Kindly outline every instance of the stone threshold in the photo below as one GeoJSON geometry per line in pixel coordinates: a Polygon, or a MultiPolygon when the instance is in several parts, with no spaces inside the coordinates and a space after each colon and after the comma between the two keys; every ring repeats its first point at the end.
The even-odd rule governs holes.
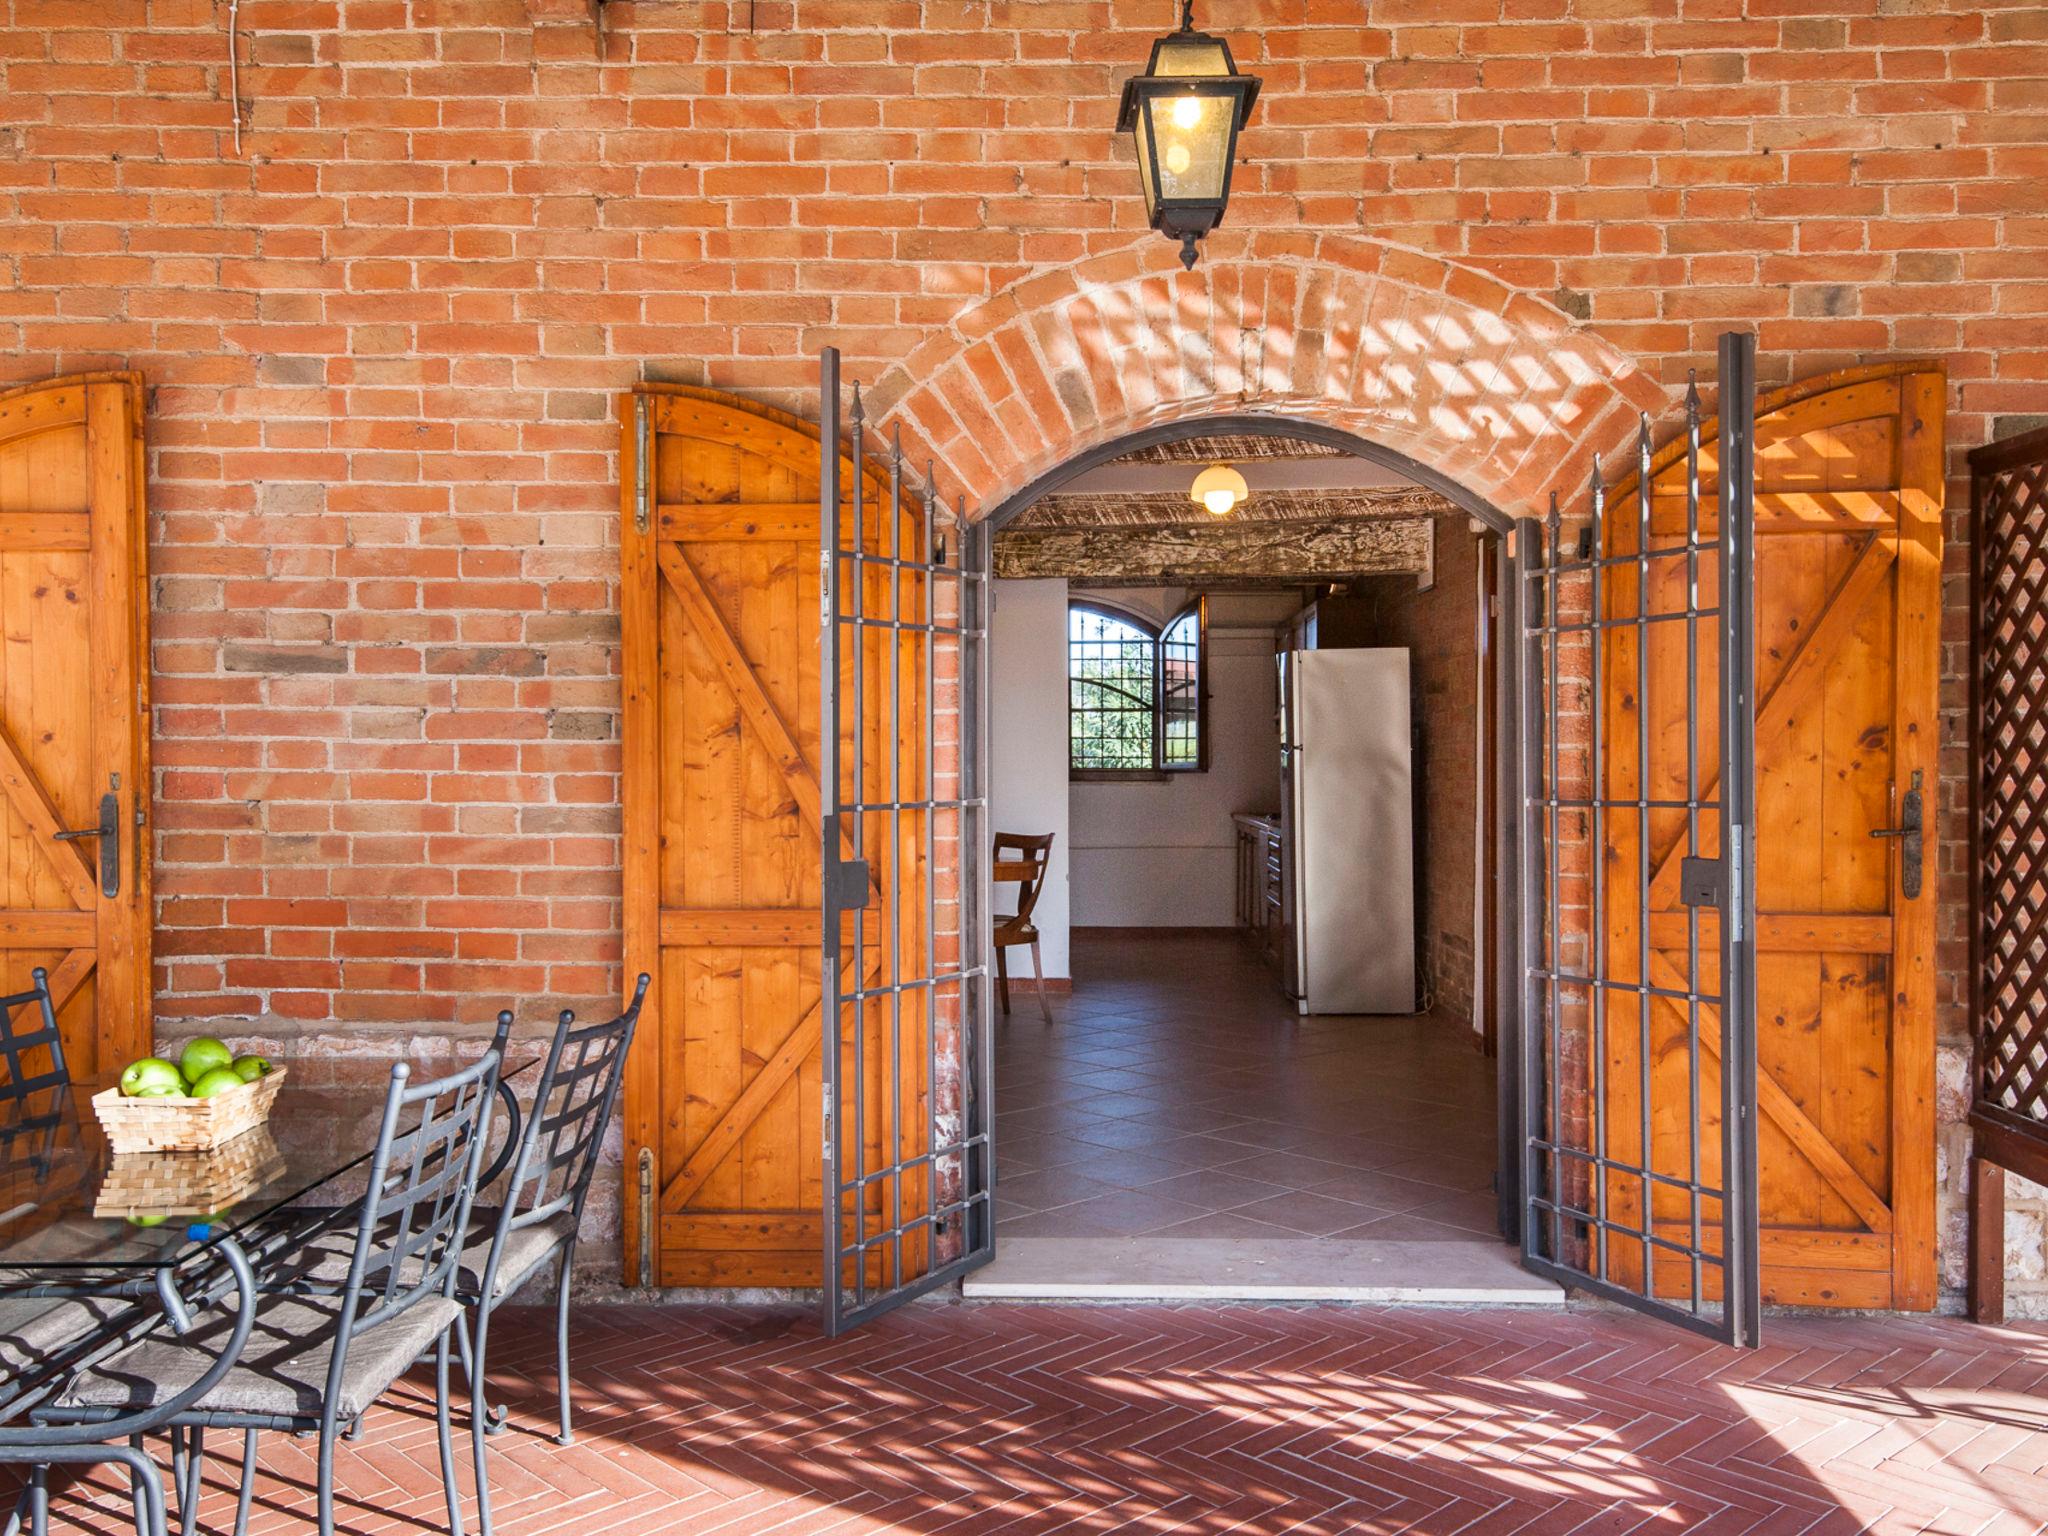
{"type": "Polygon", "coordinates": [[[1476,1234],[1471,1242],[1319,1239],[1000,1238],[994,1261],[964,1278],[961,1293],[968,1300],[1035,1299],[1178,1301],[1182,1300],[1563,1306],[1564,1289],[1521,1268],[1513,1248],[1476,1234]]]}

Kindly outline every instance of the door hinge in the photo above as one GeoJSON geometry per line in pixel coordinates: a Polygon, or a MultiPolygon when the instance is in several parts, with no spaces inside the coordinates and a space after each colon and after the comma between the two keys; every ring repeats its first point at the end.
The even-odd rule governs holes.
{"type": "Polygon", "coordinates": [[[644,1287],[654,1288],[659,1282],[654,1269],[653,1241],[654,1221],[654,1154],[651,1147],[642,1147],[638,1154],[639,1205],[638,1209],[639,1283],[644,1287]]]}
{"type": "Polygon", "coordinates": [[[649,529],[651,517],[650,499],[651,471],[650,461],[653,447],[648,397],[642,394],[635,396],[635,422],[636,440],[635,463],[635,509],[634,516],[636,531],[644,535],[649,529]]]}

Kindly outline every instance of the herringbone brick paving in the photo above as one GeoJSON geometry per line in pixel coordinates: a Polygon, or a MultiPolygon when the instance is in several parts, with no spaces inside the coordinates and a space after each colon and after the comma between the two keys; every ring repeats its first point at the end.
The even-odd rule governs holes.
{"type": "MultiPolygon", "coordinates": [[[[1092,1532],[1307,1533],[1876,1532],[2006,1535],[2048,1529],[2048,1328],[1984,1329],[1946,1318],[1770,1318],[1764,1350],[1728,1352],[1651,1321],[1616,1312],[1249,1307],[1104,1307],[920,1304],[832,1342],[802,1313],[731,1308],[584,1307],[573,1317],[578,1443],[554,1446],[550,1320],[508,1308],[494,1330],[493,1382],[515,1417],[491,1456],[499,1529],[507,1536],[905,1532],[920,1536],[1092,1532]]],[[[409,1386],[370,1417],[361,1440],[339,1450],[340,1529],[358,1536],[444,1527],[438,1472],[423,1392],[409,1386]]],[[[311,1442],[264,1436],[256,1532],[311,1528],[311,1442]]],[[[59,1519],[99,1536],[131,1530],[111,1482],[63,1494],[59,1519]]],[[[204,1522],[226,1530],[237,1463],[232,1439],[212,1463],[204,1522]]]]}

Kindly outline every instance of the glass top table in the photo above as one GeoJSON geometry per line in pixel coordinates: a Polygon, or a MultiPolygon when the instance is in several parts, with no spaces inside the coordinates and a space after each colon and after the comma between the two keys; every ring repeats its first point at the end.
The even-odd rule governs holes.
{"type": "MultiPolygon", "coordinates": [[[[114,1079],[86,1079],[0,1107],[0,1295],[121,1275],[136,1278],[186,1264],[228,1237],[243,1242],[289,1205],[310,1201],[326,1209],[362,1194],[389,1084],[381,1081],[343,1088],[284,1080],[265,1123],[211,1152],[113,1154],[89,1100],[114,1079]]],[[[492,1143],[502,1144],[505,1115],[494,1114],[492,1143]]],[[[503,1073],[511,1081],[535,1066],[535,1057],[503,1073]]]]}

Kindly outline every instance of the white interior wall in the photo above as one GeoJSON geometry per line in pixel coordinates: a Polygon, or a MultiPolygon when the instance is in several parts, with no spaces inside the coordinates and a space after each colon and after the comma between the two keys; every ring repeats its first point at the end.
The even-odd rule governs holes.
{"type": "MultiPolygon", "coordinates": [[[[1034,914],[1047,976],[1069,977],[1069,907],[1068,694],[1066,668],[1068,592],[1065,580],[995,581],[991,626],[990,793],[994,830],[1028,834],[1055,833],[1047,882],[1034,914]]],[[[1029,959],[1013,951],[1012,978],[1028,974],[1029,959]]],[[[1010,906],[1015,887],[996,891],[998,909],[1010,906]]]]}
{"type": "MultiPolygon", "coordinates": [[[[1273,637],[1275,625],[1299,605],[1291,595],[1214,594],[1209,608],[1209,772],[1175,775],[1163,782],[1081,782],[1070,785],[1072,923],[1078,926],[1155,927],[1227,927],[1234,922],[1235,836],[1230,817],[1236,812],[1276,812],[1279,802],[1279,745],[1273,637]]],[[[1122,589],[1093,595],[1159,623],[1188,600],[1183,589],[1122,589]]],[[[1064,647],[1050,652],[1049,665],[1064,679],[1064,647]]]]}

